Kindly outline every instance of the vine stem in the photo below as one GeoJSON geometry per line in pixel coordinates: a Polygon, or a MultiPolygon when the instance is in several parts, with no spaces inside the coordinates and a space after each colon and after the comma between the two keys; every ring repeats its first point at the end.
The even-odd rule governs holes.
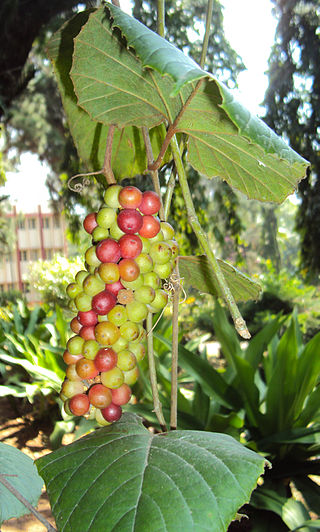
{"type": "Polygon", "coordinates": [[[170,430],[176,430],[177,426],[177,406],[178,384],[178,337],[179,327],[178,323],[180,290],[180,279],[178,263],[177,261],[174,274],[170,279],[173,285],[172,315],[172,346],[171,381],[170,426],[170,430]]]}
{"type": "Polygon", "coordinates": [[[200,67],[203,69],[205,65],[206,56],[207,52],[210,33],[210,29],[212,16],[213,8],[213,0],[208,0],[206,18],[206,25],[204,38],[203,42],[202,51],[200,62],[200,67]]]}
{"type": "Polygon", "coordinates": [[[169,215],[171,203],[172,198],[175,186],[176,176],[176,170],[177,169],[173,168],[169,179],[167,184],[167,188],[164,203],[164,218],[162,218],[166,221],[169,215]]]}
{"type": "Polygon", "coordinates": [[[112,169],[111,165],[112,147],[115,128],[115,125],[110,124],[108,132],[106,144],[106,148],[103,166],[102,172],[105,177],[108,184],[108,185],[115,184],[116,182],[112,169]]]}
{"type": "Polygon", "coordinates": [[[230,311],[236,329],[239,335],[248,340],[251,336],[248,330],[245,322],[240,312],[229,287],[226,281],[215,256],[210,246],[206,235],[198,219],[193,203],[186,175],[179,148],[176,137],[174,136],[171,142],[171,148],[177,171],[182,192],[186,206],[188,218],[192,228],[195,233],[200,244],[207,257],[212,268],[223,297],[230,311]]]}
{"type": "Polygon", "coordinates": [[[45,526],[49,532],[57,532],[57,530],[38,512],[21,493],[14,488],[7,480],[3,474],[0,474],[0,483],[8,489],[27,509],[45,526]]]}
{"type": "Polygon", "coordinates": [[[157,0],[157,33],[162,37],[164,37],[165,31],[165,0],[157,0]]]}
{"type": "Polygon", "coordinates": [[[148,312],[147,319],[147,347],[148,357],[149,373],[152,392],[154,407],[154,411],[160,425],[162,432],[166,432],[167,430],[165,420],[162,411],[162,407],[159,396],[158,391],[155,362],[153,346],[153,324],[152,313],[148,312]]]}
{"type": "MultiPolygon", "coordinates": [[[[143,126],[142,128],[142,132],[144,140],[147,158],[148,168],[154,161],[154,157],[150,138],[149,131],[147,127],[143,126]]],[[[164,220],[164,210],[161,193],[159,178],[157,170],[149,170],[152,178],[154,188],[160,199],[161,205],[160,204],[159,215],[161,220],[164,220]]]]}

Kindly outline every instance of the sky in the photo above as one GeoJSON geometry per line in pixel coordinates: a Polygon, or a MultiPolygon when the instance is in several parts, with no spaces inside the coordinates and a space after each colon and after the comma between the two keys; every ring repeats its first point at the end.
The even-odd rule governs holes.
{"type": "MultiPolygon", "coordinates": [[[[271,13],[272,5],[271,0],[221,0],[224,7],[224,20],[225,34],[231,45],[241,57],[247,69],[238,76],[239,89],[234,89],[235,97],[239,100],[253,113],[260,115],[264,113],[261,105],[268,82],[265,72],[267,68],[267,63],[274,37],[276,22],[271,13]]],[[[7,184],[0,189],[0,194],[9,194],[11,204],[15,204],[19,211],[32,212],[36,210],[38,203],[42,205],[44,210],[46,206],[49,196],[45,183],[48,167],[40,162],[35,155],[27,153],[21,156],[21,164],[17,172],[7,172],[7,184]]],[[[121,4],[125,10],[125,2],[122,0],[121,4]]]]}

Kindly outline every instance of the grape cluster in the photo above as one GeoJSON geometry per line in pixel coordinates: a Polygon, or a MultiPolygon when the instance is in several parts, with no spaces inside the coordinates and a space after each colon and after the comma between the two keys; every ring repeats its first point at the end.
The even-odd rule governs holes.
{"type": "Polygon", "coordinates": [[[84,228],[92,237],[92,244],[85,253],[86,270],[81,270],[76,274],[74,282],[67,286],[67,293],[71,300],[71,306],[78,313],[69,324],[74,335],[68,341],[63,357],[67,365],[66,378],[62,384],[61,397],[65,402],[65,412],[78,416],[87,415],[95,418],[100,425],[106,425],[118,420],[122,413],[121,407],[131,399],[131,386],[137,381],[139,374],[137,364],[145,355],[145,344],[146,333],[143,324],[148,312],[157,313],[167,305],[168,294],[162,287],[163,281],[171,276],[179,248],[174,238],[174,230],[169,223],[160,221],[157,216],[160,206],[159,196],[153,191],[142,192],[133,186],[110,185],[104,195],[104,203],[98,212],[88,214],[83,221],[84,228]]]}

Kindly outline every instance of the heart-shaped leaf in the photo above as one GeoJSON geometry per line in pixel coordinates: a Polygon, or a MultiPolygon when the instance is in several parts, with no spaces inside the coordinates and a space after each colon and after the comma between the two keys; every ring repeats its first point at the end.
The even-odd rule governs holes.
{"type": "MultiPolygon", "coordinates": [[[[0,443],[0,472],[11,485],[16,490],[32,505],[37,506],[43,484],[43,480],[38,474],[32,459],[19,450],[7,444],[0,443]]],[[[0,523],[13,517],[19,517],[31,512],[0,482],[0,523]]]]}
{"type": "Polygon", "coordinates": [[[144,427],[138,417],[127,412],[120,421],[112,426],[100,429],[77,441],[37,460],[37,467],[45,481],[59,532],[85,530],[95,532],[118,530],[140,530],[138,532],[191,530],[217,532],[225,531],[239,508],[248,500],[264,467],[264,458],[249,450],[227,435],[195,431],[174,431],[163,434],[153,434],[144,427]]]}
{"type": "Polygon", "coordinates": [[[188,154],[189,162],[200,172],[210,177],[220,177],[249,197],[265,201],[281,202],[290,194],[305,175],[307,162],[295,152],[263,122],[250,114],[248,110],[235,100],[229,90],[210,74],[202,70],[179,50],[115,6],[108,4],[106,8],[101,8],[93,13],[75,40],[74,60],[71,75],[78,98],[78,104],[86,110],[94,120],[107,124],[117,124],[120,128],[133,125],[153,127],[163,122],[174,127],[174,131],[189,135],[188,154]],[[121,35],[127,40],[128,49],[121,35]],[[120,28],[122,35],[115,28],[120,28]]]}
{"type": "MultiPolygon", "coordinates": [[[[89,170],[98,170],[102,168],[106,149],[106,142],[109,126],[92,120],[86,111],[79,107],[69,73],[71,68],[74,44],[73,40],[87,21],[92,9],[77,14],[57,31],[50,40],[48,46],[48,54],[52,62],[56,76],[63,104],[68,120],[69,127],[80,157],[85,163],[89,170]]],[[[137,174],[144,172],[147,166],[147,161],[142,134],[139,128],[133,126],[125,129],[116,129],[114,135],[112,157],[112,167],[116,178],[132,177],[137,174]]],[[[150,137],[153,149],[156,153],[159,151],[164,138],[165,132],[163,127],[157,127],[150,130],[150,137]]]]}
{"type": "MultiPolygon", "coordinates": [[[[180,276],[183,277],[185,284],[193,287],[202,292],[208,293],[218,297],[221,294],[212,269],[206,256],[186,256],[188,257],[179,256],[179,268],[180,276]]],[[[236,301],[246,301],[251,299],[256,300],[259,298],[261,291],[261,286],[257,283],[253,281],[247,276],[225,261],[218,259],[219,265],[234,297],[236,301]]]]}

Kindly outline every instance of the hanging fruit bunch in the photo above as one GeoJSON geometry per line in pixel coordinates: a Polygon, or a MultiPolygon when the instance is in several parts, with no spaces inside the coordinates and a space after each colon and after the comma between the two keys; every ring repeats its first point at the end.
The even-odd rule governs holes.
{"type": "Polygon", "coordinates": [[[159,220],[160,198],[154,191],[142,192],[133,186],[110,185],[105,192],[103,204],[98,212],[88,214],[83,221],[84,228],[92,237],[92,244],[85,253],[86,270],[77,272],[74,282],[68,285],[67,293],[72,301],[71,305],[77,313],[69,325],[74,334],[68,341],[63,357],[67,365],[66,376],[61,388],[61,397],[65,402],[65,412],[78,416],[87,415],[95,418],[100,425],[106,425],[118,420],[122,413],[122,405],[128,403],[131,397],[131,386],[137,381],[139,374],[137,363],[144,358],[146,350],[144,343],[146,332],[143,325],[148,313],[158,313],[168,304],[168,293],[161,287],[172,273],[178,253],[178,246],[174,238],[174,230],[170,224],[159,220]]]}

